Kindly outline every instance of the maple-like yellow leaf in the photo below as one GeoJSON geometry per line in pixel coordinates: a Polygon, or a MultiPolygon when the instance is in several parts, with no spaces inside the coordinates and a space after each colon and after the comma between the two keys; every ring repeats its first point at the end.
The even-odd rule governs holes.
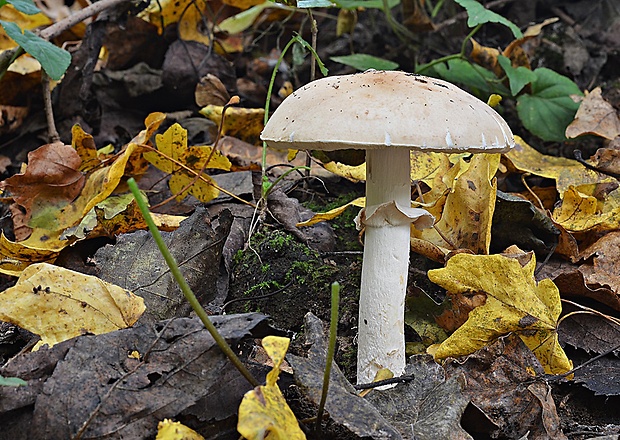
{"type": "Polygon", "coordinates": [[[301,430],[295,417],[285,400],[277,384],[280,368],[289,345],[290,339],[274,336],[268,336],[263,339],[262,344],[267,354],[273,362],[273,369],[267,374],[265,386],[259,386],[245,394],[239,408],[239,417],[237,429],[242,436],[249,440],[301,440],[306,438],[301,430]]]}
{"type": "Polygon", "coordinates": [[[41,336],[39,345],[46,344],[50,346],[68,339],[87,333],[100,334],[128,327],[134,324],[145,310],[143,299],[120,287],[103,281],[96,277],[83,274],[45,263],[32,264],[24,270],[16,284],[0,294],[0,320],[12,323],[41,336]]]}
{"type": "Polygon", "coordinates": [[[155,440],[204,440],[204,437],[199,434],[195,431],[179,422],[175,422],[168,419],[158,422],[158,432],[155,440]]]}
{"type": "Polygon", "coordinates": [[[212,146],[194,146],[187,148],[187,131],[176,122],[165,132],[156,136],[157,151],[153,151],[144,153],[145,159],[163,171],[172,175],[169,182],[170,189],[176,196],[177,200],[182,201],[189,193],[205,203],[217,197],[219,193],[218,187],[210,176],[202,174],[202,178],[196,178],[196,174],[202,170],[207,160],[210,160],[205,167],[226,170],[230,170],[232,165],[229,159],[217,151],[213,152],[212,146]]]}
{"type": "Polygon", "coordinates": [[[549,374],[562,374],[572,369],[572,364],[558,343],[557,329],[558,321],[561,310],[559,290],[551,280],[545,279],[537,283],[534,278],[535,258],[534,253],[525,253],[519,250],[515,255],[480,255],[458,254],[450,259],[445,268],[428,271],[429,279],[447,290],[450,294],[484,293],[487,301],[470,312],[468,320],[447,339],[436,348],[433,355],[438,359],[467,355],[472,353],[486,345],[500,336],[513,332],[519,335],[524,342],[534,353],[549,374]]]}

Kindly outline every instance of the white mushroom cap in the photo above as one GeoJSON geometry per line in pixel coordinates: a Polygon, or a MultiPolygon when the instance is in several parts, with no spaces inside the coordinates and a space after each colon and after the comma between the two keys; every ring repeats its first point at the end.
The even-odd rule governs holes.
{"type": "Polygon", "coordinates": [[[363,73],[322,78],[299,89],[285,99],[271,118],[260,136],[270,147],[319,150],[356,149],[373,149],[393,147],[442,152],[505,152],[514,146],[514,140],[510,129],[504,120],[488,105],[450,83],[437,79],[403,72],[370,70],[363,73]]]}

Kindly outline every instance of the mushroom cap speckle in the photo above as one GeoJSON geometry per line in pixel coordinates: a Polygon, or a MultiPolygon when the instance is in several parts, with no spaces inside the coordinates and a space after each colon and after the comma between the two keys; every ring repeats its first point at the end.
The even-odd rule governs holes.
{"type": "Polygon", "coordinates": [[[488,105],[450,83],[438,79],[403,72],[370,70],[359,74],[328,77],[314,81],[299,89],[285,99],[274,113],[260,136],[271,147],[285,149],[335,150],[340,149],[374,149],[392,147],[444,152],[505,152],[514,146],[514,138],[506,122],[488,105]]]}

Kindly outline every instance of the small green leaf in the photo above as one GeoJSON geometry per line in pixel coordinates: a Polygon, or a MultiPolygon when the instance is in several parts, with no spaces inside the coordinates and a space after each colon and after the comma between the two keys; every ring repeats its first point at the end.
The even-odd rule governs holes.
{"type": "Polygon", "coordinates": [[[518,39],[523,38],[523,35],[519,28],[513,23],[504,17],[494,12],[487,9],[476,0],[456,0],[454,1],[466,9],[468,16],[468,26],[472,28],[480,24],[484,24],[490,22],[502,24],[510,28],[514,36],[518,39]]]}
{"type": "Polygon", "coordinates": [[[7,3],[11,4],[14,8],[23,13],[29,15],[33,15],[39,13],[40,11],[35,5],[32,0],[4,0],[0,5],[0,6],[7,3]]]}
{"type": "Polygon", "coordinates": [[[536,74],[526,67],[520,66],[516,68],[512,67],[511,60],[501,54],[498,58],[499,63],[506,73],[510,83],[510,87],[512,95],[515,96],[528,84],[536,79],[536,74]]]}
{"type": "Polygon", "coordinates": [[[71,55],[66,51],[58,47],[27,30],[23,32],[15,23],[4,21],[0,21],[0,23],[8,36],[12,39],[39,62],[49,77],[55,80],[59,80],[66,71],[71,62],[71,55]]]}
{"type": "Polygon", "coordinates": [[[398,63],[388,60],[366,54],[354,54],[350,55],[330,57],[331,60],[342,64],[356,68],[357,70],[364,71],[369,69],[386,70],[394,70],[399,67],[398,63]]]}
{"type": "Polygon", "coordinates": [[[546,141],[565,141],[565,129],[573,120],[579,104],[572,99],[571,95],[583,96],[582,92],[574,82],[550,69],[544,68],[539,68],[534,71],[536,78],[532,83],[532,93],[522,95],[517,98],[517,109],[519,117],[528,131],[546,141]]]}
{"type": "Polygon", "coordinates": [[[490,94],[495,93],[507,97],[510,93],[508,89],[500,83],[494,73],[468,61],[461,59],[453,59],[445,63],[438,64],[432,67],[435,73],[430,76],[437,76],[450,82],[463,85],[472,90],[472,92],[480,98],[485,100],[490,94]]]}
{"type": "Polygon", "coordinates": [[[324,76],[328,76],[328,70],[312,46],[299,35],[298,34],[293,37],[294,40],[304,48],[310,51],[313,55],[321,72],[324,76]]]}
{"type": "Polygon", "coordinates": [[[13,377],[4,377],[0,375],[0,386],[11,386],[15,387],[22,386],[26,386],[27,382],[19,378],[13,377]]]}

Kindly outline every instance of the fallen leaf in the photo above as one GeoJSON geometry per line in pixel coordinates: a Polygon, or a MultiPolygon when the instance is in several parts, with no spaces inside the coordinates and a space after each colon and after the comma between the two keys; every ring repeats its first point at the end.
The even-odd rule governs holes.
{"type": "Polygon", "coordinates": [[[558,289],[549,278],[536,283],[534,278],[535,258],[534,253],[523,253],[522,251],[514,256],[528,262],[521,263],[519,259],[500,255],[479,255],[457,254],[448,261],[445,268],[430,270],[428,274],[430,280],[444,288],[451,294],[473,292],[486,294],[486,302],[470,312],[468,320],[437,348],[435,355],[437,359],[468,355],[501,336],[515,331],[534,353],[549,374],[563,374],[573,367],[559,344],[557,336],[557,323],[561,310],[560,298],[558,289]]]}
{"type": "MultiPolygon", "coordinates": [[[[264,109],[260,108],[246,108],[228,107],[226,110],[226,115],[223,126],[221,128],[222,134],[235,137],[251,144],[260,145],[260,134],[264,126],[264,109]]],[[[206,117],[220,126],[222,118],[223,106],[209,105],[200,110],[200,114],[206,117]]]]}
{"type": "Polygon", "coordinates": [[[156,135],[157,151],[144,152],[144,158],[161,170],[172,175],[169,182],[170,189],[178,201],[182,201],[190,193],[203,202],[207,202],[217,197],[219,193],[217,186],[212,178],[205,174],[201,174],[201,178],[196,178],[197,174],[207,168],[231,170],[231,162],[218,151],[213,152],[213,147],[207,146],[194,146],[187,148],[187,130],[176,123],[163,133],[156,135]]]}
{"type": "MultiPolygon", "coordinates": [[[[106,438],[113,432],[116,437],[137,440],[151,440],[155,438],[158,422],[165,418],[182,419],[194,429],[205,429],[215,435],[225,432],[234,434],[237,411],[243,395],[252,387],[230,362],[198,319],[178,318],[172,320],[142,325],[105,334],[79,337],[36,352],[15,356],[10,363],[0,367],[0,375],[20,377],[28,381],[28,386],[9,390],[0,386],[0,414],[11,417],[11,426],[3,425],[3,436],[8,436],[13,440],[75,438],[78,431],[85,426],[84,438],[106,438]],[[143,356],[140,360],[130,356],[135,350],[143,356]]],[[[210,317],[221,335],[231,347],[237,347],[242,339],[260,338],[273,331],[267,324],[266,317],[257,313],[210,317]]]]}
{"type": "Polygon", "coordinates": [[[318,223],[323,221],[332,220],[342,214],[348,207],[352,206],[361,207],[361,208],[365,207],[365,197],[359,197],[345,204],[323,213],[317,213],[313,215],[310,219],[296,224],[297,228],[298,227],[310,226],[318,223]]]}
{"type": "Polygon", "coordinates": [[[81,159],[72,147],[61,143],[54,143],[42,146],[28,154],[28,163],[25,172],[10,177],[0,183],[0,187],[4,192],[4,197],[10,197],[17,204],[24,208],[26,214],[21,220],[23,224],[15,224],[15,228],[28,224],[33,215],[42,211],[58,210],[72,202],[80,193],[84,185],[85,177],[79,170],[81,159]]]}
{"type": "Polygon", "coordinates": [[[566,129],[566,138],[574,138],[582,135],[589,134],[599,136],[611,140],[620,135],[620,118],[615,108],[602,97],[602,89],[598,87],[586,94],[578,109],[574,120],[566,129]]]}
{"type": "Polygon", "coordinates": [[[570,186],[599,185],[605,183],[617,183],[616,179],[586,168],[585,166],[575,160],[561,157],[556,157],[542,154],[527,144],[524,140],[515,135],[515,147],[510,151],[502,155],[509,161],[509,168],[534,175],[548,178],[556,181],[556,187],[561,199],[564,197],[564,193],[570,186]]]}
{"type": "Polygon", "coordinates": [[[128,327],[134,324],[145,310],[143,299],[126,290],[96,278],[45,263],[31,265],[23,271],[15,286],[8,289],[0,294],[0,320],[12,323],[41,336],[41,340],[37,346],[45,344],[50,346],[68,339],[88,333],[100,334],[128,327]]]}
{"type": "MultiPolygon", "coordinates": [[[[358,437],[375,439],[386,438],[397,440],[401,438],[399,433],[381,414],[372,404],[365,399],[358,396],[354,388],[345,377],[336,363],[333,363],[330,378],[330,383],[325,408],[332,421],[344,430],[353,434],[358,437]]],[[[307,358],[288,354],[287,358],[293,367],[295,380],[302,393],[317,405],[321,401],[322,379],[326,363],[327,341],[321,320],[310,312],[305,315],[304,324],[305,339],[309,346],[307,358]]]]}
{"type": "Polygon", "coordinates": [[[249,440],[278,439],[297,440],[306,438],[303,432],[299,427],[297,420],[288,405],[276,383],[280,372],[280,368],[289,345],[290,339],[276,336],[268,336],[263,339],[262,345],[274,364],[272,371],[267,374],[266,385],[257,387],[245,395],[239,407],[239,418],[237,429],[242,436],[249,440]]]}
{"type": "Polygon", "coordinates": [[[567,440],[561,430],[560,423],[549,385],[545,382],[533,379],[544,375],[544,371],[538,360],[516,335],[512,334],[499,339],[461,360],[449,359],[444,364],[448,378],[457,375],[465,377],[463,394],[471,398],[471,404],[478,410],[470,412],[467,426],[474,428],[479,437],[520,439],[525,438],[567,440]],[[476,419],[474,415],[480,411],[483,415],[476,419]]]}
{"type": "Polygon", "coordinates": [[[495,203],[496,185],[494,177],[499,165],[500,155],[494,154],[478,154],[472,156],[469,163],[460,158],[456,164],[445,174],[436,174],[431,192],[424,194],[424,201],[428,211],[438,219],[434,228],[419,230],[412,228],[412,237],[430,242],[447,252],[451,250],[468,249],[475,253],[488,254],[491,236],[491,224],[495,203]]]}
{"type": "Polygon", "coordinates": [[[608,231],[620,228],[620,190],[617,189],[606,195],[602,195],[603,201],[592,195],[596,187],[579,187],[569,186],[565,192],[561,205],[553,211],[553,220],[570,232],[583,232],[608,231]]]}
{"type": "Polygon", "coordinates": [[[179,422],[175,422],[169,419],[165,419],[158,423],[157,430],[157,435],[155,440],[204,440],[204,437],[199,434],[195,431],[179,422]]]}

